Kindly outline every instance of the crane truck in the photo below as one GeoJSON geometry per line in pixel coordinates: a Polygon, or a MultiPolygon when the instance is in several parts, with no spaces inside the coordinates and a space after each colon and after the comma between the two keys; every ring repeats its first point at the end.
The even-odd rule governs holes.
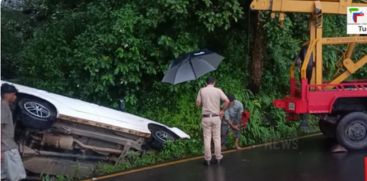
{"type": "MultiPolygon", "coordinates": [[[[357,45],[363,46],[367,46],[367,36],[361,36],[356,34],[342,37],[323,37],[323,15],[329,14],[346,15],[349,8],[362,7],[367,7],[367,2],[363,0],[355,1],[349,0],[253,0],[250,6],[251,10],[266,11],[270,11],[273,18],[278,16],[280,21],[284,21],[286,13],[304,13],[309,15],[308,28],[309,26],[309,39],[306,43],[305,52],[300,68],[300,78],[295,78],[296,65],[293,63],[290,68],[290,94],[281,99],[272,101],[275,107],[282,109],[286,112],[288,121],[299,120],[300,115],[311,114],[316,115],[319,119],[319,126],[321,131],[325,136],[336,138],[339,144],[350,150],[363,150],[367,149],[367,79],[363,80],[351,80],[351,76],[359,71],[365,66],[367,66],[367,54],[358,57],[354,56],[357,45]],[[344,45],[346,48],[340,58],[335,60],[338,66],[334,77],[330,80],[324,80],[323,73],[323,46],[327,46],[344,45]]],[[[358,16],[367,16],[367,12],[361,12],[358,16]]]]}

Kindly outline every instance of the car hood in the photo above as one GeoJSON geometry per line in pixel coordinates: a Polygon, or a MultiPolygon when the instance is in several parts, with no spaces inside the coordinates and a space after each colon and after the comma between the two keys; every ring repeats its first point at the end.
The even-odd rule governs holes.
{"type": "Polygon", "coordinates": [[[189,135],[177,128],[172,128],[165,125],[152,120],[124,112],[80,100],[52,93],[46,91],[25,86],[5,81],[1,81],[1,83],[7,83],[12,84],[18,89],[19,93],[31,95],[45,100],[49,102],[54,105],[57,110],[57,118],[62,119],[68,119],[96,126],[103,125],[103,127],[110,127],[111,129],[116,128],[113,130],[120,130],[126,132],[133,133],[137,132],[142,136],[148,137],[151,133],[147,126],[150,124],[154,124],[162,126],[170,130],[174,133],[181,138],[189,138],[189,135]]]}

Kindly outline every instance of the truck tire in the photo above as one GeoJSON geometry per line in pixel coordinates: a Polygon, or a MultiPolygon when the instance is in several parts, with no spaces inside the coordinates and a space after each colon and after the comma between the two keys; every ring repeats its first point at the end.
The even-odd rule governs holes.
{"type": "Polygon", "coordinates": [[[354,112],[348,114],[342,118],[339,122],[337,126],[337,134],[336,134],[338,142],[342,145],[349,150],[359,150],[366,149],[367,147],[367,114],[362,112],[354,112]]]}
{"type": "Polygon", "coordinates": [[[323,134],[325,137],[330,138],[335,138],[336,136],[336,124],[333,124],[328,122],[324,120],[320,120],[319,122],[319,126],[320,130],[323,134]]]}
{"type": "Polygon", "coordinates": [[[56,121],[56,117],[57,113],[56,110],[53,105],[41,99],[33,97],[20,97],[18,100],[17,114],[17,118],[21,123],[24,127],[31,128],[41,130],[47,129],[51,127],[54,122],[56,121]]]}

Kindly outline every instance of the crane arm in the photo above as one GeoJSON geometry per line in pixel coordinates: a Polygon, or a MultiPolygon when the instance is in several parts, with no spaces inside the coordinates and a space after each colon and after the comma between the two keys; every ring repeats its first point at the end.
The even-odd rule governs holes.
{"type": "MultiPolygon", "coordinates": [[[[311,56],[313,57],[315,64],[313,71],[313,75],[311,79],[312,84],[323,84],[322,46],[327,45],[346,44],[350,45],[355,44],[367,44],[367,37],[356,36],[342,37],[322,37],[323,31],[323,14],[338,14],[343,15],[347,14],[348,7],[367,7],[366,0],[359,0],[359,3],[355,3],[351,0],[253,0],[250,6],[252,10],[268,11],[272,11],[272,18],[274,14],[279,14],[279,19],[281,23],[284,21],[285,13],[303,13],[310,14],[309,24],[310,34],[309,46],[301,69],[301,78],[306,80],[306,69],[311,56]]],[[[342,69],[346,69],[347,71],[339,73],[331,82],[335,84],[340,83],[348,78],[352,74],[362,67],[367,64],[367,55],[355,62],[350,59],[354,46],[349,46],[345,57],[342,59],[343,63],[342,69]]]]}
{"type": "Polygon", "coordinates": [[[301,13],[313,13],[315,10],[315,2],[318,2],[322,9],[323,14],[347,14],[347,7],[350,6],[365,7],[367,4],[365,3],[353,3],[352,0],[322,0],[318,1],[306,0],[253,0],[250,6],[252,10],[268,10],[273,12],[286,13],[284,12],[301,13]]]}

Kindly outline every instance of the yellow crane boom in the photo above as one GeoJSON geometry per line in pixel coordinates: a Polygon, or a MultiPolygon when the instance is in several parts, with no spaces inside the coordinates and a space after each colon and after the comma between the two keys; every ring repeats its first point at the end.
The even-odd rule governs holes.
{"type": "Polygon", "coordinates": [[[318,1],[302,0],[253,0],[251,4],[251,9],[256,10],[270,10],[274,12],[278,12],[307,13],[314,13],[316,4],[320,7],[322,7],[322,13],[327,14],[347,14],[347,7],[352,6],[356,6],[361,7],[367,5],[364,3],[353,3],[352,0],[322,0],[318,1]]]}
{"type": "MultiPolygon", "coordinates": [[[[310,81],[311,84],[319,85],[323,83],[323,73],[322,46],[325,45],[348,44],[347,48],[341,60],[342,67],[335,76],[334,79],[329,82],[331,84],[337,84],[342,82],[348,78],[352,74],[362,67],[367,64],[367,55],[362,56],[359,60],[352,60],[351,58],[356,44],[367,44],[367,37],[363,36],[330,37],[323,37],[323,14],[347,14],[347,7],[353,6],[354,7],[367,7],[367,3],[363,0],[354,3],[352,0],[320,0],[316,1],[312,0],[253,0],[250,6],[252,10],[272,11],[272,17],[275,17],[275,14],[279,14],[280,21],[284,21],[285,13],[306,13],[310,14],[309,25],[310,38],[306,55],[301,68],[301,78],[306,80],[306,71],[311,55],[313,60],[315,60],[313,69],[312,78],[310,81]]],[[[290,70],[291,74],[293,74],[295,70],[290,70]]],[[[295,75],[291,75],[292,78],[295,75]]]]}

